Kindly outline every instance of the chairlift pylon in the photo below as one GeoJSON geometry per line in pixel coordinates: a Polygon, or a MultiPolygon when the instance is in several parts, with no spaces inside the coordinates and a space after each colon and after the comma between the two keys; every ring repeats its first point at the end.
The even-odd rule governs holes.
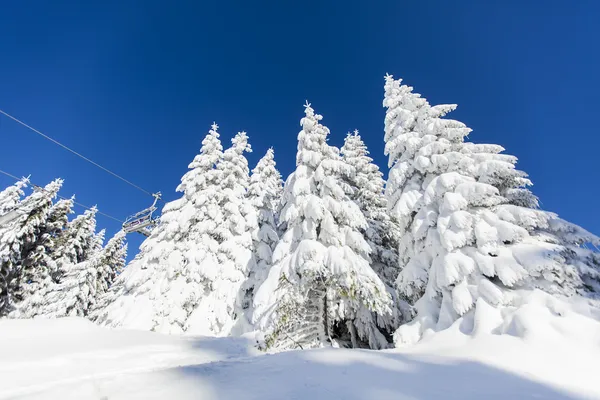
{"type": "Polygon", "coordinates": [[[156,204],[161,198],[161,192],[151,194],[154,199],[153,204],[148,208],[141,211],[128,217],[123,224],[122,228],[125,233],[130,233],[137,232],[147,237],[149,236],[152,230],[156,226],[159,216],[153,217],[153,213],[157,210],[156,204]]]}

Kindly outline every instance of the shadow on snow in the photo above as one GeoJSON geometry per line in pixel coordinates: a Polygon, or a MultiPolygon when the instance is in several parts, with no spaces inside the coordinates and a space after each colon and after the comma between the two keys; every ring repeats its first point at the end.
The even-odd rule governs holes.
{"type": "MultiPolygon", "coordinates": [[[[194,386],[198,388],[196,395],[204,399],[255,399],[266,400],[297,399],[392,399],[397,400],[420,399],[517,399],[528,398],[551,399],[575,399],[579,397],[557,390],[548,386],[478,362],[453,360],[447,362],[388,352],[379,352],[364,350],[343,350],[321,349],[309,351],[293,351],[276,354],[174,368],[165,371],[176,384],[182,385],[182,393],[193,393],[194,386]]],[[[243,350],[236,355],[231,354],[231,346],[222,348],[231,358],[245,355],[243,350]]],[[[218,338],[214,343],[206,343],[204,339],[197,344],[202,346],[217,344],[218,338]]]]}

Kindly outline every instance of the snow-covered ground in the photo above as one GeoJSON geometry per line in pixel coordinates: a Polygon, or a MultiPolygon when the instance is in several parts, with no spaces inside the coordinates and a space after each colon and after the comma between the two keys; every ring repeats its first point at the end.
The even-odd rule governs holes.
{"type": "Polygon", "coordinates": [[[311,399],[567,399],[600,398],[600,329],[597,321],[573,310],[553,310],[535,301],[513,317],[513,331],[503,335],[487,332],[482,321],[463,321],[446,330],[425,338],[420,344],[403,349],[383,351],[325,349],[267,354],[259,353],[246,339],[168,336],[155,333],[101,328],[84,319],[70,318],[54,320],[0,320],[0,399],[203,399],[311,399]],[[519,320],[536,321],[521,324],[519,320]]]}

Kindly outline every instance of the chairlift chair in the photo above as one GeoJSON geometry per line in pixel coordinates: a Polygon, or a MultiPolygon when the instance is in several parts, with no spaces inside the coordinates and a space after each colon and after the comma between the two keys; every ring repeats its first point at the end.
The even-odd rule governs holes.
{"type": "Polygon", "coordinates": [[[147,237],[149,236],[152,230],[156,225],[158,221],[158,216],[153,217],[153,213],[157,210],[156,204],[161,198],[161,193],[159,192],[151,195],[155,198],[153,204],[148,208],[128,217],[123,224],[122,228],[125,233],[130,233],[137,232],[147,237]]]}

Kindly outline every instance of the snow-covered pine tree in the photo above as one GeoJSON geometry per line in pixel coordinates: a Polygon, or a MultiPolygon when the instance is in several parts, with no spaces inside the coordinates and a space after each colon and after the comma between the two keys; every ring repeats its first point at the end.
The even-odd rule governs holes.
{"type": "Polygon", "coordinates": [[[100,253],[103,249],[106,234],[106,230],[102,228],[98,233],[94,233],[91,248],[91,254],[95,254],[100,253]]]}
{"type": "Polygon", "coordinates": [[[39,298],[45,295],[54,285],[54,280],[51,278],[57,273],[57,243],[59,243],[68,223],[68,215],[72,213],[73,199],[61,199],[52,205],[49,211],[44,225],[40,227],[40,231],[36,237],[37,244],[31,247],[31,251],[27,254],[23,256],[22,264],[35,266],[30,271],[43,271],[43,273],[38,275],[37,284],[35,279],[25,276],[23,279],[32,283],[24,287],[27,291],[19,297],[23,300],[18,302],[9,316],[12,318],[28,318],[38,314],[39,298]]]}
{"type": "MultiPolygon", "coordinates": [[[[122,269],[125,263],[126,249],[124,232],[120,231],[107,243],[106,247],[95,253],[89,258],[83,261],[69,266],[59,282],[55,282],[29,297],[23,302],[19,304],[18,311],[10,315],[15,318],[32,318],[38,316],[49,318],[72,316],[86,317],[96,306],[100,297],[107,292],[108,288],[116,276],[122,269]]],[[[95,235],[99,239],[100,235],[95,235]]]]}
{"type": "Polygon", "coordinates": [[[223,316],[210,309],[203,310],[203,314],[197,313],[197,324],[190,324],[190,315],[199,307],[201,300],[213,290],[213,282],[219,279],[221,268],[218,261],[219,248],[224,236],[224,220],[221,207],[223,196],[221,188],[222,170],[215,168],[223,156],[223,150],[219,137],[217,124],[213,124],[209,134],[204,138],[200,152],[189,165],[190,170],[183,176],[177,191],[184,192],[182,197],[165,205],[158,225],[140,247],[140,252],[118,277],[109,291],[101,300],[92,316],[101,325],[125,327],[150,330],[166,333],[179,333],[186,332],[204,335],[221,335],[220,331],[211,330],[223,316]]]}
{"type": "MultiPolygon", "coordinates": [[[[600,256],[585,247],[586,243],[600,245],[599,238],[549,212],[539,210],[537,198],[525,188],[531,184],[525,173],[516,169],[516,157],[502,154],[502,146],[465,142],[464,138],[471,130],[459,121],[443,118],[455,105],[431,106],[409,87],[387,75],[385,85],[385,140],[391,168],[386,192],[389,210],[400,222],[403,235],[400,248],[400,266],[402,270],[397,281],[399,289],[407,296],[415,300],[416,317],[413,321],[400,327],[393,337],[397,345],[414,342],[420,339],[426,330],[440,331],[462,318],[461,331],[468,331],[477,313],[519,307],[535,288],[556,295],[585,295],[600,289],[600,256]]],[[[497,311],[497,328],[503,330],[505,314],[497,311]]]]}
{"type": "Polygon", "coordinates": [[[101,252],[102,261],[98,268],[99,290],[101,294],[105,294],[112,285],[116,278],[123,270],[126,264],[127,250],[126,235],[124,231],[120,230],[111,238],[101,252]]]}
{"type": "Polygon", "coordinates": [[[57,239],[54,247],[55,251],[55,258],[57,265],[57,270],[53,277],[56,282],[60,282],[62,278],[68,271],[71,266],[81,263],[90,259],[97,255],[101,248],[104,232],[96,233],[96,217],[97,209],[95,206],[76,217],[68,223],[66,228],[57,239]]]}
{"type": "Polygon", "coordinates": [[[16,304],[22,301],[31,294],[44,288],[51,282],[50,275],[53,267],[51,258],[45,253],[44,243],[48,240],[46,228],[49,213],[52,206],[52,202],[64,181],[57,179],[49,184],[44,188],[37,188],[18,205],[19,216],[0,228],[0,316],[4,316],[14,310],[16,304]]]}
{"type": "Polygon", "coordinates": [[[16,208],[20,202],[23,195],[24,197],[24,193],[23,189],[26,188],[29,183],[28,178],[23,178],[0,192],[0,217],[6,214],[16,208]]]}
{"type": "Polygon", "coordinates": [[[318,121],[322,119],[307,102],[305,106],[305,116],[301,121],[302,129],[298,136],[297,169],[287,180],[284,188],[282,209],[280,217],[286,228],[273,254],[273,265],[267,278],[257,292],[254,303],[257,328],[266,334],[266,346],[271,347],[309,347],[345,339],[357,347],[361,340],[375,347],[386,346],[386,340],[373,323],[370,313],[385,314],[390,312],[390,299],[384,284],[369,266],[370,247],[365,241],[360,230],[366,228],[366,221],[357,204],[350,200],[344,189],[341,176],[353,174],[352,167],[341,161],[338,149],[328,145],[326,140],[329,130],[318,121]]]}
{"type": "Polygon", "coordinates": [[[18,318],[32,318],[38,316],[48,318],[56,318],[68,316],[86,317],[96,303],[99,292],[100,283],[98,278],[101,261],[100,254],[96,254],[93,258],[69,266],[59,282],[54,282],[29,297],[19,305],[18,311],[12,314],[11,317],[18,318]]]}
{"type": "MultiPolygon", "coordinates": [[[[45,223],[41,225],[38,233],[35,238],[36,242],[30,246],[30,251],[22,255],[22,263],[24,267],[24,281],[29,282],[24,288],[28,291],[20,296],[24,301],[31,296],[42,293],[53,284],[53,278],[57,275],[59,263],[57,261],[60,257],[60,242],[68,224],[68,216],[72,213],[73,199],[60,199],[51,206],[48,212],[45,223]]],[[[22,303],[17,304],[17,309],[22,307],[22,303]]]]}
{"type": "Polygon", "coordinates": [[[50,209],[48,215],[43,231],[42,235],[38,236],[40,243],[39,252],[44,261],[43,264],[47,266],[52,280],[59,274],[58,261],[61,257],[62,253],[62,245],[69,221],[69,215],[73,213],[74,198],[69,199],[61,199],[55,202],[50,209]]]}
{"type": "Polygon", "coordinates": [[[387,201],[384,194],[385,181],[381,172],[370,156],[366,146],[357,131],[346,136],[344,145],[341,149],[343,160],[354,168],[356,173],[349,177],[348,181],[352,190],[351,199],[357,203],[365,216],[367,223],[367,229],[365,229],[365,238],[371,247],[372,267],[382,278],[386,283],[392,284],[399,274],[398,259],[399,227],[390,217],[387,211],[387,201]]]}
{"type": "Polygon", "coordinates": [[[357,203],[366,219],[367,225],[363,232],[365,239],[371,248],[371,267],[380,277],[384,281],[393,300],[392,314],[388,317],[378,316],[378,324],[389,339],[403,320],[403,315],[408,314],[409,305],[399,297],[395,289],[395,281],[399,273],[398,252],[400,230],[396,221],[390,217],[387,211],[387,203],[384,193],[385,181],[379,168],[373,161],[366,146],[357,130],[352,133],[347,133],[341,152],[343,161],[350,165],[355,172],[346,178],[351,190],[350,198],[357,203]]]}
{"type": "Polygon", "coordinates": [[[46,225],[48,231],[52,237],[54,242],[51,251],[53,254],[56,250],[56,248],[60,242],[62,236],[66,231],[69,221],[68,222],[69,215],[73,213],[74,197],[69,199],[61,199],[55,202],[50,209],[46,225]]]}
{"type": "Polygon", "coordinates": [[[199,305],[189,317],[189,325],[203,326],[206,331],[221,335],[238,334],[249,330],[243,304],[245,291],[243,286],[249,274],[256,267],[252,246],[252,234],[256,225],[256,217],[253,209],[246,196],[249,180],[249,168],[244,153],[251,151],[246,132],[240,132],[232,140],[232,146],[225,151],[221,160],[217,165],[217,169],[220,173],[219,203],[222,222],[217,226],[218,244],[218,270],[211,283],[211,289],[201,301],[199,305]]]}
{"type": "Polygon", "coordinates": [[[246,298],[244,306],[249,308],[251,316],[254,292],[264,281],[272,264],[272,253],[279,239],[277,226],[278,222],[278,211],[283,189],[283,182],[274,159],[274,151],[271,147],[253,169],[247,194],[249,203],[254,207],[257,222],[252,234],[254,253],[256,264],[254,269],[250,271],[246,286],[246,298]]]}

